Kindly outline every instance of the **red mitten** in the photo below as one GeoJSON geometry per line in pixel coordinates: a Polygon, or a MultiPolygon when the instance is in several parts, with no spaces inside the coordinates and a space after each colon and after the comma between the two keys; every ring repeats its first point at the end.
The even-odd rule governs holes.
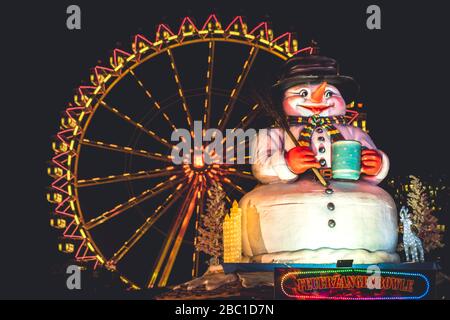
{"type": "Polygon", "coordinates": [[[378,152],[376,150],[370,149],[364,149],[366,150],[362,150],[361,163],[361,172],[367,175],[371,175],[372,176],[377,175],[380,171],[382,167],[382,155],[378,152]]]}
{"type": "Polygon", "coordinates": [[[320,168],[320,164],[316,161],[315,155],[313,151],[307,147],[294,147],[288,151],[285,155],[286,161],[289,168],[292,172],[296,174],[300,174],[311,168],[315,167],[316,168],[320,168]]]}

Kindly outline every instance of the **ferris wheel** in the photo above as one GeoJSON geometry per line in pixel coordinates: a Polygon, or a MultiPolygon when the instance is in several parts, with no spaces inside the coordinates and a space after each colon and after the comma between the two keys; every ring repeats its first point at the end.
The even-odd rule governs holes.
{"type": "Polygon", "coordinates": [[[213,181],[218,181],[226,193],[229,202],[240,197],[256,185],[248,165],[214,163],[206,164],[201,158],[193,159],[192,164],[174,164],[170,156],[175,143],[170,140],[171,132],[179,128],[187,128],[194,139],[193,126],[195,121],[201,121],[204,133],[207,128],[230,129],[247,128],[253,124],[260,110],[259,106],[248,92],[249,83],[256,83],[270,71],[276,69],[283,61],[300,52],[311,50],[310,46],[299,50],[297,42],[291,33],[287,32],[275,37],[267,22],[262,22],[250,29],[240,15],[225,26],[212,14],[199,28],[189,16],[184,19],[176,32],[163,23],[159,25],[152,41],[140,34],[134,36],[130,52],[120,49],[113,50],[108,67],[95,66],[90,79],[91,85],[79,87],[73,100],[65,110],[57,133],[52,145],[54,152],[48,172],[53,179],[47,198],[54,206],[50,224],[63,232],[58,250],[72,254],[78,262],[91,263],[94,268],[101,266],[119,274],[123,282],[133,289],[165,286],[170,282],[173,269],[182,270],[190,276],[198,275],[201,255],[195,248],[199,219],[203,214],[208,191],[213,181]]]}

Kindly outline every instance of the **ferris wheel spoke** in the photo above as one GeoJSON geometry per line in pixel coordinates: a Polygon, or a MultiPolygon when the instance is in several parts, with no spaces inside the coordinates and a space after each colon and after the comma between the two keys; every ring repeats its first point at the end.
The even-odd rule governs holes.
{"type": "Polygon", "coordinates": [[[176,188],[176,191],[168,196],[161,205],[158,206],[153,213],[136,231],[119,249],[108,262],[109,265],[116,265],[129,251],[148,231],[158,220],[162,216],[166,213],[168,209],[178,201],[181,196],[187,189],[188,185],[183,186],[181,182],[176,188]]]}
{"type": "Polygon", "coordinates": [[[196,209],[196,215],[195,226],[194,231],[195,229],[194,240],[193,263],[192,274],[191,272],[192,278],[197,277],[200,259],[200,254],[199,250],[196,249],[200,219],[203,215],[204,209],[204,200],[206,189],[206,176],[204,177],[205,181],[202,183],[199,201],[197,202],[196,209]]]}
{"type": "Polygon", "coordinates": [[[193,122],[186,99],[181,82],[178,70],[171,50],[169,49],[168,48],[167,53],[170,59],[170,62],[171,68],[173,72],[175,81],[178,87],[178,93],[182,101],[182,105],[183,109],[186,114],[186,120],[191,130],[191,133],[193,133],[193,122]]]}
{"type": "Polygon", "coordinates": [[[251,180],[256,181],[257,179],[253,176],[252,172],[243,170],[242,171],[237,169],[238,168],[230,167],[226,169],[219,169],[220,172],[226,175],[230,175],[234,176],[251,180]]]}
{"type": "Polygon", "coordinates": [[[229,158],[228,157],[224,159],[224,161],[228,161],[232,163],[227,163],[221,164],[225,167],[239,166],[244,165],[249,165],[251,160],[251,156],[250,155],[248,156],[244,156],[243,159],[246,162],[244,163],[239,164],[233,163],[239,160],[238,159],[238,158],[234,156],[229,158]]]}
{"type": "Polygon", "coordinates": [[[206,81],[207,83],[205,87],[205,93],[206,95],[204,104],[205,110],[203,120],[204,128],[207,129],[210,127],[210,121],[211,109],[212,85],[214,65],[215,51],[215,41],[211,41],[207,43],[209,47],[208,62],[208,68],[206,76],[206,81]]]}
{"type": "Polygon", "coordinates": [[[161,182],[152,188],[144,191],[139,195],[131,198],[124,202],[105,212],[99,216],[85,223],[84,227],[87,231],[97,226],[106,222],[115,217],[121,213],[132,208],[141,203],[154,197],[162,192],[171,188],[175,185],[180,183],[187,179],[186,177],[182,177],[181,179],[177,179],[178,175],[174,175],[168,179],[170,181],[161,182]]]}
{"type": "Polygon", "coordinates": [[[176,168],[173,166],[168,166],[168,167],[136,172],[134,173],[125,173],[118,175],[112,175],[105,177],[99,177],[84,179],[77,180],[75,186],[79,188],[99,185],[119,182],[128,181],[132,181],[142,179],[148,179],[182,173],[182,170],[173,170],[176,168]]]}
{"type": "Polygon", "coordinates": [[[240,141],[237,145],[232,145],[225,149],[225,152],[223,160],[224,163],[223,166],[228,167],[235,165],[234,162],[238,161],[238,158],[234,155],[234,151],[240,149],[242,144],[244,144],[244,151],[250,155],[244,155],[243,159],[246,163],[242,163],[236,165],[242,165],[250,164],[250,161],[252,157],[250,153],[251,153],[250,146],[250,141],[247,139],[245,139],[240,141]],[[233,157],[229,158],[229,153],[233,151],[233,157]],[[230,162],[232,163],[227,163],[230,162]]]}
{"type": "Polygon", "coordinates": [[[241,129],[246,129],[255,119],[259,114],[261,109],[260,107],[259,109],[259,104],[254,104],[249,112],[249,113],[242,117],[238,124],[235,128],[232,129],[232,131],[234,131],[240,128],[241,129]]]}
{"type": "MultiPolygon", "coordinates": [[[[139,86],[139,87],[143,89],[146,95],[150,100],[152,103],[152,105],[158,112],[161,111],[161,107],[157,101],[155,99],[149,90],[145,87],[143,83],[132,69],[131,68],[129,74],[131,74],[133,78],[139,86]]],[[[162,112],[163,117],[168,123],[173,130],[176,130],[177,128],[173,123],[173,122],[167,114],[168,113],[162,112]]]]}
{"type": "Polygon", "coordinates": [[[231,92],[229,100],[224,109],[224,114],[220,119],[218,123],[218,128],[219,126],[220,131],[223,131],[228,121],[236,102],[243,85],[255,60],[259,49],[253,46],[250,51],[249,55],[242,68],[241,72],[236,81],[235,86],[231,92]]]}
{"type": "MultiPolygon", "coordinates": [[[[232,129],[231,132],[233,132],[239,129],[245,130],[248,126],[249,124],[253,122],[254,119],[258,116],[260,111],[259,104],[255,104],[247,114],[242,117],[237,126],[232,129]]],[[[222,145],[224,145],[226,141],[227,137],[227,135],[225,135],[221,142],[222,145]]]]}
{"type": "Polygon", "coordinates": [[[168,234],[165,239],[153,269],[151,276],[147,285],[149,288],[153,287],[156,283],[157,279],[170,248],[175,238],[175,235],[183,221],[189,212],[190,203],[195,202],[195,197],[197,186],[198,177],[196,176],[190,186],[190,188],[184,200],[168,234]]]}
{"type": "Polygon", "coordinates": [[[155,153],[149,152],[145,150],[139,150],[126,146],[120,146],[116,144],[112,144],[99,141],[95,141],[87,139],[82,139],[80,142],[81,144],[92,147],[97,148],[114,151],[122,153],[134,155],[139,156],[170,163],[172,163],[171,156],[166,156],[159,153],[155,153]]]}
{"type": "Polygon", "coordinates": [[[190,202],[178,233],[164,269],[160,279],[158,283],[158,286],[162,287],[166,286],[170,275],[172,270],[183,240],[187,229],[189,225],[193,215],[194,210],[196,206],[197,201],[200,200],[200,196],[201,192],[199,187],[197,187],[193,196],[190,202]]]}
{"type": "Polygon", "coordinates": [[[116,108],[110,106],[110,105],[103,101],[100,101],[101,105],[119,117],[140,130],[157,141],[161,143],[167,147],[172,148],[175,146],[171,144],[166,140],[167,139],[162,138],[153,131],[146,128],[140,123],[137,122],[132,119],[127,115],[121,112],[116,108]]]}
{"type": "Polygon", "coordinates": [[[245,195],[246,192],[245,191],[242,187],[233,182],[230,178],[221,176],[218,178],[223,182],[230,186],[234,189],[240,192],[241,194],[245,195]]]}

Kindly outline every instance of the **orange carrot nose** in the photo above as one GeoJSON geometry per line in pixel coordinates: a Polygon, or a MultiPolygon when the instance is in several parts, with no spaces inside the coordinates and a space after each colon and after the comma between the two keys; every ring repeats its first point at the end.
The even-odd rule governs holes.
{"type": "Polygon", "coordinates": [[[325,89],[326,89],[327,83],[328,82],[324,82],[312,93],[311,97],[311,101],[315,103],[319,103],[322,102],[325,89]]]}

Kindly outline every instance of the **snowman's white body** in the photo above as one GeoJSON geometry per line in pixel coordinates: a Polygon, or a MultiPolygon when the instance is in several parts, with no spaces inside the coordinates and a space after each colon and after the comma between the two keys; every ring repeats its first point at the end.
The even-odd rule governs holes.
{"type": "MultiPolygon", "coordinates": [[[[389,168],[389,160],[382,151],[383,163],[382,168],[376,176],[361,176],[360,181],[350,182],[331,181],[332,194],[327,194],[324,187],[307,175],[296,176],[288,169],[284,156],[285,150],[289,150],[294,146],[282,129],[271,129],[268,135],[259,135],[255,143],[255,161],[253,165],[253,174],[263,183],[247,194],[239,201],[242,212],[242,230],[243,260],[260,262],[333,263],[340,259],[353,259],[355,263],[399,262],[399,258],[395,252],[397,244],[397,216],[395,204],[390,195],[376,185],[387,175],[389,168]],[[334,210],[328,209],[331,202],[334,210]]],[[[312,149],[317,153],[316,160],[325,159],[327,168],[331,166],[331,140],[326,132],[314,131],[311,141],[312,149]],[[319,147],[324,147],[324,152],[318,152],[319,147]]],[[[360,141],[362,145],[370,149],[377,149],[369,136],[359,128],[342,125],[336,125],[345,139],[360,141]]],[[[290,129],[297,138],[303,126],[295,126],[290,129]]]]}

